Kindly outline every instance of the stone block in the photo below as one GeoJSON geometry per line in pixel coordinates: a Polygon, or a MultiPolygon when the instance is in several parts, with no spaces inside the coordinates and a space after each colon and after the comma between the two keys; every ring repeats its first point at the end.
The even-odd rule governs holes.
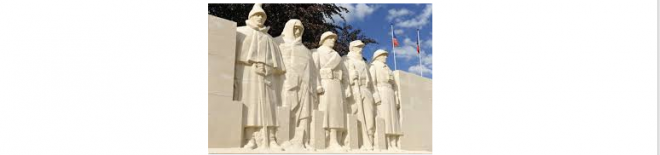
{"type": "Polygon", "coordinates": [[[323,127],[323,111],[314,110],[312,114],[311,133],[311,139],[310,141],[312,146],[316,149],[325,149],[326,147],[326,141],[325,130],[323,127]]]}
{"type": "Polygon", "coordinates": [[[208,20],[208,88],[209,94],[214,94],[232,99],[233,95],[234,69],[235,64],[236,42],[236,24],[235,22],[209,15],[208,20]]]}
{"type": "Polygon", "coordinates": [[[222,97],[211,95],[209,95],[208,116],[208,148],[230,148],[241,147],[243,131],[242,118],[243,107],[242,103],[234,101],[217,101],[222,97]]]}
{"type": "Polygon", "coordinates": [[[352,114],[347,114],[347,131],[348,137],[347,135],[348,141],[348,145],[350,149],[359,149],[359,139],[358,134],[359,136],[358,124],[356,116],[352,114]]]}
{"type": "Polygon", "coordinates": [[[385,130],[385,122],[382,118],[378,117],[376,117],[376,131],[374,137],[375,144],[374,145],[374,149],[377,150],[384,150],[388,149],[386,147],[385,130]]]}

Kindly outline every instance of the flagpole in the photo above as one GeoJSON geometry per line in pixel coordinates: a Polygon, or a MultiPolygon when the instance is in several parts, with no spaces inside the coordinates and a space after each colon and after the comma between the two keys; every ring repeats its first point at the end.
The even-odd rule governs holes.
{"type": "MultiPolygon", "coordinates": [[[[397,70],[396,55],[395,49],[394,49],[395,47],[393,42],[392,45],[392,52],[394,56],[394,60],[395,70],[397,70]]],[[[394,33],[393,26],[391,23],[391,36],[392,34],[391,38],[392,37],[391,39],[394,39],[394,33]]]]}
{"type": "Polygon", "coordinates": [[[417,45],[420,51],[419,50],[418,56],[420,67],[420,74],[423,78],[423,68],[421,60],[421,49],[419,43],[420,45],[419,40],[420,42],[419,35],[419,29],[417,29],[417,44],[419,45],[417,45]]]}

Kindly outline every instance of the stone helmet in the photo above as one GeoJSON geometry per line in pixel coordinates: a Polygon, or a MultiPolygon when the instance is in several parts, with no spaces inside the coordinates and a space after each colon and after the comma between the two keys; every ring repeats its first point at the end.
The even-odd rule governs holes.
{"type": "Polygon", "coordinates": [[[366,45],[360,40],[356,40],[354,41],[353,41],[349,43],[349,47],[363,47],[366,45]]]}
{"type": "Polygon", "coordinates": [[[327,32],[324,32],[321,36],[320,40],[319,45],[322,45],[325,40],[326,39],[332,36],[333,37],[337,38],[337,35],[334,33],[330,31],[325,31],[327,32]]]}
{"type": "Polygon", "coordinates": [[[380,50],[375,51],[372,58],[372,62],[374,60],[379,56],[384,55],[388,55],[388,52],[382,49],[378,49],[380,50]]]}
{"type": "Polygon", "coordinates": [[[266,14],[264,10],[263,10],[261,6],[262,6],[262,3],[255,3],[252,9],[249,13],[248,18],[258,13],[260,13],[264,15],[265,17],[266,15],[266,14]]]}

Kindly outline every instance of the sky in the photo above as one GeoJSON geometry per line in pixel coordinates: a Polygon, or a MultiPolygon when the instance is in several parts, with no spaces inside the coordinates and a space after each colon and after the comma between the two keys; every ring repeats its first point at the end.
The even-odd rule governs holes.
{"type": "MultiPolygon", "coordinates": [[[[352,25],[356,28],[360,28],[365,35],[376,40],[379,44],[369,44],[363,49],[363,55],[370,62],[374,52],[379,49],[384,49],[390,53],[387,62],[391,69],[395,70],[394,60],[394,56],[392,52],[391,29],[390,25],[393,24],[395,35],[400,45],[394,48],[396,55],[396,69],[419,75],[421,70],[424,77],[432,79],[432,17],[432,5],[423,3],[399,4],[368,4],[361,3],[359,4],[337,4],[346,8],[350,11],[343,14],[348,24],[352,25]],[[418,55],[416,50],[417,34],[416,29],[420,29],[419,34],[421,54],[418,55]],[[421,66],[419,57],[421,55],[421,66]]],[[[335,23],[340,25],[343,21],[337,15],[335,23]]]]}

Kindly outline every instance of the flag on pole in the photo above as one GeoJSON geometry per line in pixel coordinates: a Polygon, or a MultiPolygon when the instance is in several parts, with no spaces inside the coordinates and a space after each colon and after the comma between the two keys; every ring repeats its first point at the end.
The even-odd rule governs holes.
{"type": "Polygon", "coordinates": [[[392,42],[394,47],[398,47],[399,45],[398,40],[396,38],[394,31],[392,31],[392,42]]]}
{"type": "MultiPolygon", "coordinates": [[[[421,57],[420,51],[419,36],[419,29],[417,29],[417,49],[419,60],[419,64],[420,62],[419,66],[422,67],[423,67],[421,57]]],[[[424,77],[423,76],[423,69],[420,69],[420,76],[424,77]]]]}
{"type": "Polygon", "coordinates": [[[417,50],[418,54],[420,54],[420,50],[419,37],[419,29],[417,29],[418,34],[417,39],[417,43],[416,41],[417,46],[417,50]]]}
{"type": "Polygon", "coordinates": [[[393,24],[391,24],[391,28],[392,40],[392,51],[394,58],[394,62],[395,70],[397,70],[396,56],[395,47],[399,46],[399,44],[396,38],[394,33],[393,24]]]}

